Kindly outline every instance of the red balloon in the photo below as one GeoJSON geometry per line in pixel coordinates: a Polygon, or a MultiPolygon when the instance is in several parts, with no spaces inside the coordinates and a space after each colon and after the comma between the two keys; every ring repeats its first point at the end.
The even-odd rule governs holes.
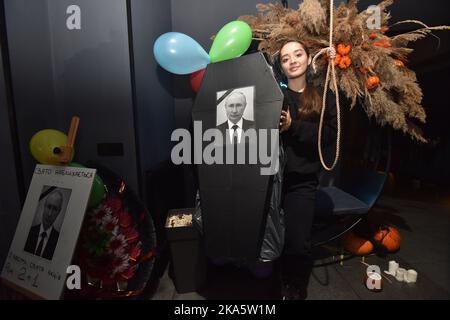
{"type": "Polygon", "coordinates": [[[204,74],[206,69],[201,69],[201,70],[194,72],[190,75],[190,81],[191,87],[196,93],[199,91],[204,74]]]}

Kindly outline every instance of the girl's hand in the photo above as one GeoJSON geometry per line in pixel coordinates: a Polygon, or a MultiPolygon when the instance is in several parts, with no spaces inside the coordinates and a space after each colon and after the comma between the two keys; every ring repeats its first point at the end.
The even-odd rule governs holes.
{"type": "Polygon", "coordinates": [[[282,132],[286,131],[290,128],[292,121],[289,110],[287,111],[283,111],[281,112],[280,123],[280,132],[282,132]]]}

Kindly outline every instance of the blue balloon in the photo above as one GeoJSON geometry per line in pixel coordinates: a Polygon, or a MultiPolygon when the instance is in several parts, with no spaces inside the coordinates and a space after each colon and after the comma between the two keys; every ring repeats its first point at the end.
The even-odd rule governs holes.
{"type": "Polygon", "coordinates": [[[169,72],[182,75],[185,74],[189,74],[205,68],[210,62],[210,58],[207,52],[192,38],[182,33],[174,32],[169,32],[161,35],[154,43],[153,52],[156,60],[160,66],[169,72]]]}

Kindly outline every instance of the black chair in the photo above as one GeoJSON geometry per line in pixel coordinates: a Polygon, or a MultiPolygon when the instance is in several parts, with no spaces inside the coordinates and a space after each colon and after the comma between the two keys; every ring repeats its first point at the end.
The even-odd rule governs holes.
{"type": "Polygon", "coordinates": [[[357,121],[358,125],[347,126],[342,152],[343,158],[332,173],[324,172],[320,175],[320,187],[317,194],[315,218],[312,231],[312,246],[317,247],[340,237],[360,223],[375,204],[382,191],[389,172],[391,156],[391,130],[387,127],[382,127],[368,120],[366,115],[356,114],[350,118],[351,123],[357,121]]]}

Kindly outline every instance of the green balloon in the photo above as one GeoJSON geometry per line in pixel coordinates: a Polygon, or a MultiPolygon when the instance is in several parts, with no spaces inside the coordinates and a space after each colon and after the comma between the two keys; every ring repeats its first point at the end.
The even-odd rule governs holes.
{"type": "MultiPolygon", "coordinates": [[[[104,197],[106,192],[106,189],[103,181],[98,174],[96,174],[93,183],[90,196],[89,198],[88,205],[89,208],[97,207],[100,203],[104,197]]],[[[76,162],[72,162],[67,166],[71,167],[75,167],[84,168],[86,167],[76,162]]]]}
{"type": "Polygon", "coordinates": [[[225,25],[218,33],[215,38],[209,53],[210,58],[212,63],[232,59],[240,56],[248,50],[252,40],[252,31],[249,25],[242,21],[232,21],[225,25]]]}

